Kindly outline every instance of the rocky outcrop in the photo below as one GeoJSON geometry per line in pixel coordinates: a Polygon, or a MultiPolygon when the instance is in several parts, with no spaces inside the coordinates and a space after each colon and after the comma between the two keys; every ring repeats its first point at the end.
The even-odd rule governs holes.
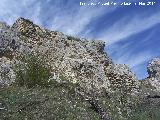
{"type": "Polygon", "coordinates": [[[84,87],[84,83],[88,84],[87,85],[87,90],[91,89],[91,83],[94,83],[95,87],[95,89],[100,89],[103,87],[107,87],[109,83],[106,79],[105,74],[104,67],[112,63],[111,59],[110,59],[104,51],[105,43],[102,41],[91,41],[84,39],[80,39],[73,37],[65,35],[63,33],[55,31],[50,31],[42,28],[34,24],[28,20],[21,18],[20,18],[12,25],[11,29],[16,31],[19,33],[19,37],[31,50],[39,53],[45,56],[45,57],[48,61],[48,63],[52,66],[54,77],[55,78],[59,76],[62,74],[68,79],[74,82],[79,81],[84,87]]]}
{"type": "Polygon", "coordinates": [[[156,58],[154,59],[149,63],[147,67],[149,76],[146,80],[148,81],[150,85],[154,87],[156,91],[160,91],[160,58],[156,58]]]}
{"type": "Polygon", "coordinates": [[[140,83],[139,82],[137,79],[135,74],[131,71],[127,65],[123,64],[112,64],[114,65],[109,65],[106,69],[106,75],[110,82],[112,86],[112,88],[119,89],[125,89],[126,93],[133,92],[138,92],[140,83]]]}
{"type": "Polygon", "coordinates": [[[8,29],[11,27],[9,26],[4,22],[0,22],[0,30],[4,29],[2,30],[8,29]]]}
{"type": "Polygon", "coordinates": [[[18,47],[18,45],[17,41],[19,41],[19,39],[16,34],[15,32],[11,31],[9,27],[4,23],[1,23],[0,28],[0,54],[1,58],[3,56],[5,56],[11,59],[13,58],[13,54],[14,50],[18,47]]]}
{"type": "Polygon", "coordinates": [[[41,55],[45,56],[46,60],[52,67],[53,79],[59,79],[59,76],[62,75],[69,80],[73,82],[79,82],[83,87],[85,86],[88,91],[92,90],[99,91],[104,88],[109,91],[111,85],[118,86],[122,85],[122,82],[125,82],[131,91],[136,91],[133,89],[137,89],[138,83],[135,76],[129,69],[126,65],[120,65],[114,64],[107,54],[104,50],[105,44],[103,41],[97,40],[88,40],[74,37],[66,35],[60,32],[47,30],[40,27],[36,25],[32,22],[28,20],[23,18],[19,18],[13,25],[14,26],[9,27],[5,25],[1,25],[0,41],[1,45],[0,46],[1,50],[0,57],[6,57],[13,61],[19,60],[20,56],[22,56],[30,52],[40,53],[41,55]]]}
{"type": "Polygon", "coordinates": [[[147,68],[148,68],[148,72],[150,79],[151,77],[158,78],[160,77],[160,58],[154,58],[149,64],[147,68]]]}
{"type": "Polygon", "coordinates": [[[11,60],[5,57],[1,57],[3,58],[0,58],[0,87],[8,86],[9,85],[13,83],[11,82],[14,82],[16,78],[15,74],[12,67],[13,64],[12,61],[9,61],[11,60]]]}

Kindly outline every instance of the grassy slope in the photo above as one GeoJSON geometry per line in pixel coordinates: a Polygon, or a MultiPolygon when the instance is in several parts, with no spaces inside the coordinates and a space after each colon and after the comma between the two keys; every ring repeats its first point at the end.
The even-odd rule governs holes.
{"type": "MultiPolygon", "coordinates": [[[[89,103],[83,100],[78,96],[75,95],[74,90],[74,86],[71,84],[67,83],[63,84],[56,83],[51,86],[47,88],[37,87],[29,89],[25,87],[9,86],[11,87],[5,88],[1,88],[0,91],[0,103],[0,120],[100,120],[99,116],[92,108],[89,103]]],[[[132,113],[132,118],[127,119],[129,120],[159,120],[160,116],[160,100],[158,99],[146,99],[134,110],[136,111],[132,113]]],[[[114,116],[118,114],[113,111],[112,116],[113,120],[119,120],[114,116]]],[[[104,105],[102,106],[108,109],[109,104],[108,106],[104,105]]],[[[110,110],[112,111],[115,108],[111,106],[110,110]]],[[[112,103],[112,105],[116,105],[116,103],[112,103]]]]}
{"type": "Polygon", "coordinates": [[[71,86],[66,85],[59,85],[55,87],[55,86],[48,88],[42,88],[38,87],[30,89],[28,89],[24,87],[19,87],[13,86],[8,88],[4,88],[0,90],[1,95],[0,96],[2,103],[0,106],[1,108],[5,108],[0,111],[1,113],[0,118],[3,120],[65,120],[96,120],[100,119],[96,112],[93,111],[90,107],[91,107],[87,102],[83,101],[78,97],[77,96],[76,98],[71,86]]]}

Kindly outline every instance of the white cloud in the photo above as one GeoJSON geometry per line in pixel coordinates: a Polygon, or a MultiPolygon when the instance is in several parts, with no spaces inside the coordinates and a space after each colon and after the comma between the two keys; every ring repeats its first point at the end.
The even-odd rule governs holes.
{"type": "MultiPolygon", "coordinates": [[[[111,12],[120,6],[115,6],[99,7],[95,7],[83,6],[77,11],[72,11],[71,14],[65,13],[67,14],[63,14],[63,16],[57,15],[53,21],[53,23],[52,28],[55,29],[55,28],[61,30],[66,33],[69,34],[76,35],[92,38],[92,35],[88,35],[88,34],[90,31],[89,29],[85,28],[91,21],[102,16],[103,15],[111,12]],[[84,32],[84,34],[82,36],[81,34],[81,32],[84,32]]],[[[112,2],[117,2],[116,0],[108,0],[112,2]]],[[[119,0],[118,2],[121,2],[125,0],[123,0],[119,0]]],[[[94,2],[98,1],[99,3],[99,0],[94,0],[94,2]]],[[[132,1],[138,1],[136,0],[129,0],[132,1]]],[[[89,0],[89,4],[90,2],[90,0],[89,0]]]]}
{"type": "Polygon", "coordinates": [[[160,12],[153,14],[152,16],[141,18],[138,15],[133,18],[127,19],[129,18],[125,17],[117,22],[110,28],[105,31],[97,37],[99,39],[106,40],[110,45],[116,43],[116,42],[124,40],[124,38],[126,38],[130,36],[145,30],[153,26],[158,23],[160,23],[160,12]],[[127,24],[126,21],[129,21],[127,24]]]}
{"type": "MultiPolygon", "coordinates": [[[[115,8],[113,7],[108,7],[107,10],[103,7],[83,6],[79,7],[79,2],[73,4],[74,0],[68,1],[64,6],[62,2],[63,1],[54,1],[53,3],[49,3],[52,1],[50,0],[45,1],[47,2],[35,0],[18,0],[14,1],[8,0],[1,0],[0,3],[0,21],[6,21],[9,25],[13,24],[18,17],[24,17],[30,19],[35,23],[41,26],[42,26],[42,23],[43,20],[48,17],[50,18],[45,20],[47,24],[48,20],[50,22],[48,26],[47,26],[50,29],[57,30],[61,31],[67,34],[77,35],[84,31],[86,26],[94,19],[99,17],[108,12],[109,12],[115,8]],[[43,9],[43,6],[48,6],[48,9],[43,9]],[[46,17],[46,13],[48,16],[46,17]],[[44,15],[40,14],[43,13],[44,15]]],[[[95,0],[93,1],[97,1],[99,0],[95,0]]],[[[43,27],[47,27],[46,26],[43,26],[43,27]]]]}
{"type": "Polygon", "coordinates": [[[146,51],[144,52],[140,52],[136,54],[131,54],[127,53],[122,55],[121,57],[117,58],[116,62],[119,63],[124,63],[128,65],[132,68],[133,68],[137,67],[143,63],[148,61],[152,59],[154,56],[150,51],[146,51]]]}
{"type": "Polygon", "coordinates": [[[110,12],[115,8],[108,7],[107,11],[105,8],[101,7],[93,7],[83,6],[81,7],[77,10],[78,9],[74,9],[70,11],[64,13],[62,17],[61,13],[60,15],[55,15],[55,16],[54,20],[53,18],[52,29],[57,29],[62,31],[68,34],[78,35],[83,31],[87,31],[89,30],[85,30],[85,27],[93,20],[99,17],[108,12],[110,12]]]}
{"type": "Polygon", "coordinates": [[[24,17],[28,18],[41,25],[41,20],[39,18],[41,7],[40,1],[32,0],[17,0],[15,1],[11,0],[1,0],[0,3],[0,20],[3,21],[7,22],[9,25],[13,24],[18,17],[24,17]]]}
{"type": "MultiPolygon", "coordinates": [[[[30,19],[37,24],[43,27],[42,22],[44,18],[45,20],[45,13],[48,15],[49,19],[53,19],[48,21],[50,22],[48,26],[47,26],[49,29],[58,30],[63,32],[67,34],[77,35],[81,36],[81,32],[85,33],[86,35],[89,30],[87,30],[86,27],[92,20],[98,18],[104,14],[108,13],[117,8],[117,6],[115,7],[111,6],[105,7],[82,6],[80,7],[78,2],[75,4],[73,4],[74,0],[69,1],[64,5],[60,5],[63,4],[62,1],[54,1],[54,3],[50,4],[51,0],[47,0],[46,2],[37,0],[18,0],[14,1],[8,0],[1,0],[0,3],[0,20],[7,21],[7,23],[11,25],[18,17],[24,17],[30,19]],[[46,5],[48,5],[48,9],[44,11],[42,7],[46,5]],[[41,15],[42,10],[44,15],[41,15]]],[[[98,1],[100,0],[94,0],[94,2],[98,1]]],[[[115,1],[117,0],[113,0],[111,1],[115,1]]],[[[47,19],[46,22],[47,24],[47,19]]]]}

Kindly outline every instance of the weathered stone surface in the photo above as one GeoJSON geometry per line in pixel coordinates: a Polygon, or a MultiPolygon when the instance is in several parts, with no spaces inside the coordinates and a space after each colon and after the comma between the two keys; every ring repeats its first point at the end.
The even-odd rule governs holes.
{"type": "Polygon", "coordinates": [[[104,81],[106,81],[105,76],[104,67],[113,62],[111,60],[104,51],[105,42],[101,41],[89,41],[76,38],[65,35],[63,33],[59,32],[46,30],[39,27],[28,20],[21,18],[20,18],[13,24],[12,29],[16,29],[20,34],[21,32],[20,38],[25,38],[26,40],[24,41],[32,50],[40,53],[46,56],[46,58],[53,68],[53,74],[64,74],[67,78],[72,80],[73,81],[82,81],[88,84],[92,81],[99,81],[99,83],[97,83],[96,88],[100,89],[100,86],[104,86],[104,81]],[[92,67],[92,73],[85,73],[85,71],[90,70],[92,67]],[[77,68],[80,67],[82,68],[77,68]]]}
{"type": "Polygon", "coordinates": [[[9,29],[10,27],[4,22],[0,22],[0,30],[4,29],[2,30],[6,29],[9,29]]]}
{"type": "Polygon", "coordinates": [[[154,58],[149,64],[147,68],[148,68],[148,71],[149,77],[160,77],[160,58],[154,58]]]}
{"type": "Polygon", "coordinates": [[[14,82],[16,77],[14,72],[12,68],[13,62],[12,64],[12,60],[11,62],[8,58],[5,57],[1,57],[3,58],[0,58],[0,87],[7,86],[8,86],[13,82],[14,82]]]}
{"type": "Polygon", "coordinates": [[[13,53],[19,45],[18,44],[17,40],[19,39],[16,34],[8,29],[3,30],[5,29],[1,30],[0,33],[0,55],[2,56],[6,56],[10,58],[13,58],[13,53]]]}
{"type": "Polygon", "coordinates": [[[106,68],[106,75],[109,80],[111,83],[112,87],[117,88],[115,89],[119,88],[126,87],[126,89],[127,91],[125,92],[138,92],[139,88],[139,82],[138,82],[136,77],[134,73],[133,75],[133,73],[129,68],[127,65],[123,64],[112,64],[106,68]]]}
{"type": "Polygon", "coordinates": [[[89,91],[94,89],[96,92],[100,91],[104,88],[109,89],[108,87],[110,84],[110,82],[106,80],[105,72],[104,70],[104,66],[102,64],[98,64],[95,62],[91,62],[87,60],[79,59],[73,59],[67,58],[69,59],[66,59],[62,62],[61,67],[62,71],[64,71],[64,75],[69,77],[73,82],[78,82],[84,87],[89,90],[89,91]]]}
{"type": "MultiPolygon", "coordinates": [[[[3,30],[2,29],[0,34],[1,40],[1,47],[5,52],[7,48],[10,50],[14,60],[18,59],[19,56],[24,55],[32,51],[36,53],[39,53],[45,56],[46,60],[52,67],[53,75],[53,79],[58,78],[62,73],[65,77],[73,82],[80,82],[81,85],[84,86],[86,85],[86,90],[90,90],[94,87],[95,90],[98,91],[104,88],[108,90],[111,84],[115,85],[122,84],[122,82],[126,82],[126,83],[130,89],[136,88],[134,84],[138,85],[137,84],[135,75],[129,70],[127,66],[123,65],[119,65],[113,64],[112,60],[108,56],[104,51],[105,44],[103,41],[95,40],[89,40],[68,36],[60,32],[55,31],[51,31],[42,28],[36,25],[32,22],[28,20],[23,18],[19,18],[13,25],[13,26],[3,30]]],[[[9,57],[1,53],[1,57],[4,56],[9,57]]]]}
{"type": "Polygon", "coordinates": [[[160,92],[160,58],[154,58],[148,65],[147,67],[149,76],[146,80],[148,80],[148,81],[151,85],[151,86],[155,87],[156,90],[160,92]]]}

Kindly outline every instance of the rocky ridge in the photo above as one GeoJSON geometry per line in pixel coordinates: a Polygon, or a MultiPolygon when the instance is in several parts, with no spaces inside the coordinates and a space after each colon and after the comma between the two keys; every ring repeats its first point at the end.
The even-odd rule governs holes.
{"type": "MultiPolygon", "coordinates": [[[[91,84],[94,82],[94,89],[100,92],[104,88],[110,92],[110,86],[113,86],[117,88],[125,82],[128,86],[128,90],[133,91],[138,91],[141,84],[137,79],[135,75],[126,65],[118,64],[114,64],[107,54],[104,50],[105,44],[103,41],[93,40],[88,40],[74,37],[66,35],[60,32],[47,30],[40,27],[36,25],[32,22],[28,20],[23,18],[19,18],[12,26],[9,26],[4,23],[0,23],[0,82],[1,86],[7,86],[11,84],[16,79],[12,66],[17,62],[18,62],[20,57],[26,54],[33,52],[42,54],[46,59],[48,64],[52,65],[52,76],[51,80],[59,80],[61,79],[60,75],[62,75],[74,83],[79,82],[83,87],[84,85],[89,92],[92,88],[91,84]]],[[[160,90],[160,59],[155,59],[148,65],[148,69],[149,77],[145,79],[148,82],[153,86],[154,86],[156,90],[160,90]]]]}

